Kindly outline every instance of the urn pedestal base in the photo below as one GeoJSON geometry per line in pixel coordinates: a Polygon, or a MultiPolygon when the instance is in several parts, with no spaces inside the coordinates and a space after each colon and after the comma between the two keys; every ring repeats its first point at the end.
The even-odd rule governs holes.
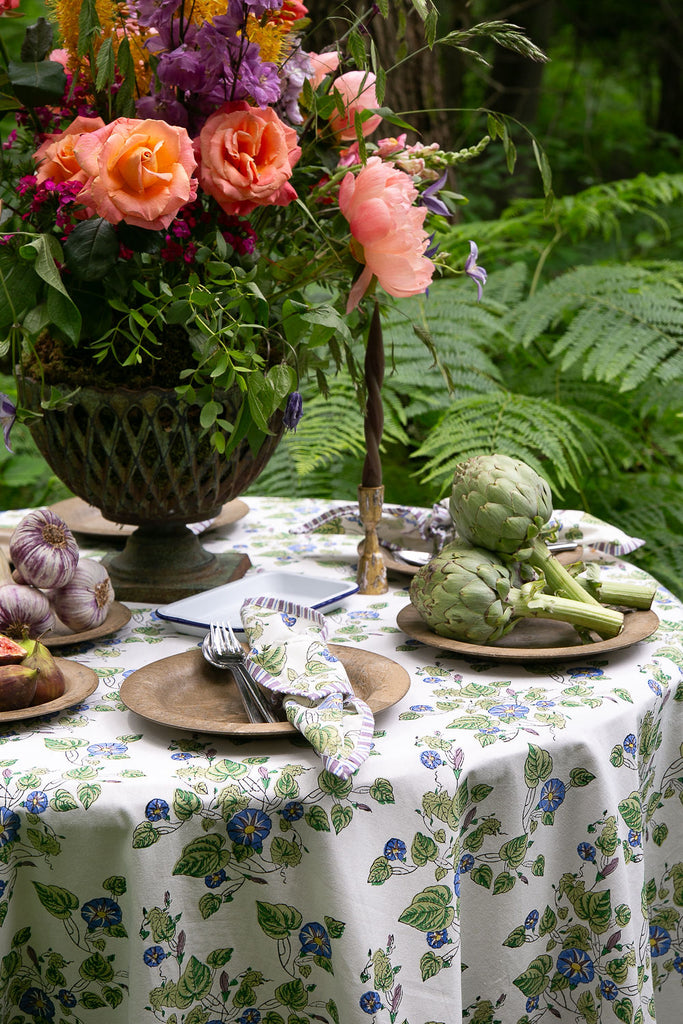
{"type": "Polygon", "coordinates": [[[167,604],[241,578],[252,565],[247,553],[235,551],[215,554],[206,550],[193,532],[181,524],[156,523],[138,527],[128,539],[122,551],[106,555],[102,561],[110,576],[117,600],[167,604]]]}

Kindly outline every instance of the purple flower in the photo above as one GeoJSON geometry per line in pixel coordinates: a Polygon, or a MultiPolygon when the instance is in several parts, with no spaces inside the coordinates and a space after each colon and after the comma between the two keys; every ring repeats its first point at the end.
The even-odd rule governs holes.
{"type": "Polygon", "coordinates": [[[431,213],[442,216],[450,217],[450,212],[442,200],[438,199],[436,195],[447,181],[447,170],[441,177],[426,188],[421,194],[418,201],[418,205],[426,207],[431,213]]]}
{"type": "Polygon", "coordinates": [[[0,392],[0,425],[2,426],[4,443],[7,450],[13,454],[13,450],[10,445],[10,432],[15,421],[16,417],[16,407],[6,394],[0,392]]]}
{"type": "Polygon", "coordinates": [[[477,265],[478,253],[478,247],[474,241],[470,240],[470,253],[465,263],[465,274],[476,282],[478,291],[478,301],[482,300],[483,286],[487,280],[487,272],[484,268],[477,265]]]}
{"type": "Polygon", "coordinates": [[[289,395],[285,411],[283,420],[285,428],[296,432],[296,428],[303,414],[303,403],[301,394],[296,390],[289,395]]]}

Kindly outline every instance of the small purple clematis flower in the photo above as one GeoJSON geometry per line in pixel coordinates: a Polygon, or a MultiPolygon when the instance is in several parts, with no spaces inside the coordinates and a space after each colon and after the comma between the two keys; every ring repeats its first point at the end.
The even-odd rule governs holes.
{"type": "Polygon", "coordinates": [[[465,274],[476,282],[478,291],[478,301],[482,300],[483,286],[487,280],[487,271],[482,267],[477,266],[478,252],[478,247],[474,241],[470,240],[470,254],[467,258],[465,265],[465,274]]]}
{"type": "Polygon", "coordinates": [[[11,448],[9,439],[11,430],[16,418],[16,408],[14,404],[6,394],[0,392],[0,424],[2,427],[4,444],[7,450],[13,454],[13,449],[11,448]]]}
{"type": "Polygon", "coordinates": [[[296,390],[289,395],[283,419],[285,428],[295,432],[303,413],[303,403],[301,394],[296,390]]]}
{"type": "Polygon", "coordinates": [[[447,180],[447,170],[439,179],[435,181],[422,192],[418,201],[418,205],[426,207],[431,213],[446,217],[450,217],[450,212],[445,204],[442,200],[438,199],[436,194],[444,185],[447,180]]]}

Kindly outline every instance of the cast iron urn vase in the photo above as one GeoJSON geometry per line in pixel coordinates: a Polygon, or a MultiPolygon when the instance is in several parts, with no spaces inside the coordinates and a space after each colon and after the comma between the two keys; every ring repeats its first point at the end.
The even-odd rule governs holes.
{"type": "MultiPolygon", "coordinates": [[[[210,445],[208,433],[200,427],[200,407],[188,405],[171,389],[152,387],[136,390],[81,387],[76,391],[66,383],[55,388],[67,401],[62,407],[41,409],[41,382],[18,374],[19,399],[24,407],[41,414],[28,424],[35,443],[54,473],[74,494],[100,510],[105,519],[137,527],[120,552],[107,555],[104,560],[117,597],[122,600],[170,602],[241,577],[251,563],[245,553],[214,554],[206,550],[188,525],[216,518],[224,504],[243,494],[258,476],[274,452],[283,432],[281,412],[272,417],[269,433],[255,452],[246,438],[227,456],[222,456],[210,445]]],[[[225,419],[235,422],[240,392],[222,392],[225,419]]]]}

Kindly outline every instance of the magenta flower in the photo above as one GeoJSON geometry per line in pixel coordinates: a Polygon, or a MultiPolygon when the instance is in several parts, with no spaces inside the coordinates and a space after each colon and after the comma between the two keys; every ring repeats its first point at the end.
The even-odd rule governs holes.
{"type": "Polygon", "coordinates": [[[487,272],[484,268],[477,265],[478,253],[478,247],[474,241],[470,240],[470,254],[467,258],[465,265],[465,274],[476,282],[478,291],[478,301],[482,300],[483,286],[487,280],[487,272]]]}

